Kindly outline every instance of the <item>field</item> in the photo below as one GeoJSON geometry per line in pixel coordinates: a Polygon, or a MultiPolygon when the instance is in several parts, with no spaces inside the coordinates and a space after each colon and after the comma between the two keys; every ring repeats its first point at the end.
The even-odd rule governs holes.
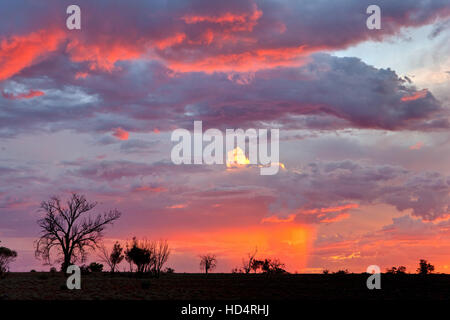
{"type": "Polygon", "coordinates": [[[427,276],[411,275],[396,276],[388,275],[381,275],[381,290],[368,290],[366,286],[367,275],[361,274],[335,275],[309,275],[301,274],[267,276],[262,274],[211,274],[207,276],[200,274],[166,274],[158,278],[136,278],[136,274],[121,274],[95,273],[81,276],[81,290],[68,290],[65,285],[65,276],[60,273],[46,273],[10,273],[4,278],[0,280],[0,300],[162,300],[259,300],[263,301],[312,300],[364,300],[368,299],[397,300],[441,300],[450,298],[450,275],[431,275],[427,276]]]}

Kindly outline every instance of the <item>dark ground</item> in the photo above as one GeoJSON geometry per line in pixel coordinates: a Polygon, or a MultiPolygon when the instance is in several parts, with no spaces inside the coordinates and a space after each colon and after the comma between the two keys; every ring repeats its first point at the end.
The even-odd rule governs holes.
{"type": "Polygon", "coordinates": [[[248,275],[238,274],[211,274],[207,276],[200,274],[173,274],[163,275],[159,278],[136,278],[134,274],[117,274],[113,275],[106,273],[83,275],[81,279],[81,290],[68,290],[65,285],[66,279],[62,273],[37,273],[10,273],[0,280],[0,300],[158,300],[277,300],[281,301],[294,300],[364,300],[368,299],[393,300],[448,300],[450,296],[450,275],[430,275],[426,276],[412,275],[395,276],[382,274],[381,279],[381,290],[368,290],[366,286],[367,274],[331,275],[272,275],[252,274],[248,275]]]}

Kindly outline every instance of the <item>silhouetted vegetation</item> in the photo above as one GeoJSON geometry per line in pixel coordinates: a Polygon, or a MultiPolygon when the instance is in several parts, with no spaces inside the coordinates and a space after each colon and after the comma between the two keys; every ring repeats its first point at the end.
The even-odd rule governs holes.
{"type": "Polygon", "coordinates": [[[17,256],[17,252],[6,247],[1,246],[0,249],[0,276],[9,271],[9,265],[15,260],[17,256]]]}
{"type": "Polygon", "coordinates": [[[117,268],[117,266],[121,263],[124,258],[123,249],[120,244],[119,242],[116,242],[113,247],[111,251],[107,251],[109,250],[103,245],[101,245],[99,249],[100,251],[100,255],[99,255],[103,262],[105,262],[109,267],[111,272],[115,272],[117,268]]]}
{"type": "Polygon", "coordinates": [[[258,260],[255,258],[256,254],[256,250],[252,253],[248,253],[248,259],[243,259],[243,268],[241,269],[236,268],[232,269],[232,273],[243,273],[248,274],[252,269],[256,274],[259,270],[263,273],[270,274],[279,273],[277,274],[284,273],[288,273],[285,269],[285,264],[281,263],[279,259],[270,259],[258,260]]]}
{"type": "Polygon", "coordinates": [[[249,274],[252,269],[253,262],[254,262],[257,251],[256,247],[255,250],[253,251],[254,252],[248,253],[248,257],[243,259],[242,263],[243,265],[242,269],[244,273],[249,274]]]}
{"type": "Polygon", "coordinates": [[[215,269],[217,265],[217,259],[215,255],[211,254],[200,255],[200,269],[205,271],[205,274],[207,274],[211,271],[215,269]]]}
{"type": "Polygon", "coordinates": [[[151,273],[156,276],[159,276],[164,265],[167,261],[170,254],[170,250],[167,241],[159,241],[137,240],[135,236],[130,244],[127,243],[127,247],[125,251],[125,258],[130,264],[130,268],[132,272],[132,264],[135,264],[137,273],[151,273]]]}
{"type": "Polygon", "coordinates": [[[35,253],[36,257],[41,258],[47,263],[51,264],[50,258],[52,251],[58,257],[57,261],[62,262],[62,271],[66,270],[68,266],[79,261],[86,261],[87,249],[95,249],[103,235],[102,233],[107,225],[111,224],[119,218],[121,214],[118,210],[112,210],[102,215],[91,216],[89,212],[96,207],[97,202],[89,203],[83,195],[74,193],[64,206],[59,197],[53,197],[48,201],[41,202],[41,210],[46,214],[43,218],[38,220],[38,224],[41,229],[41,238],[35,243],[36,248],[35,253]]]}
{"type": "Polygon", "coordinates": [[[166,267],[163,272],[163,273],[168,274],[174,274],[175,272],[176,271],[172,268],[168,267],[166,267]]]}
{"type": "Polygon", "coordinates": [[[103,270],[103,264],[98,263],[94,262],[93,262],[89,264],[88,269],[91,272],[102,272],[103,270]]]}
{"type": "Polygon", "coordinates": [[[287,271],[283,268],[285,268],[285,264],[281,263],[278,259],[265,259],[263,263],[261,268],[263,273],[272,274],[278,274],[287,273],[287,271]]]}
{"type": "Polygon", "coordinates": [[[389,269],[387,269],[386,273],[391,274],[399,275],[407,273],[406,272],[406,267],[404,266],[400,266],[397,268],[398,267],[393,267],[389,269]]]}
{"type": "Polygon", "coordinates": [[[349,274],[349,273],[348,269],[343,269],[345,270],[339,270],[335,272],[333,272],[333,274],[340,275],[344,275],[349,274]]]}
{"type": "Polygon", "coordinates": [[[435,267],[429,263],[428,264],[427,260],[421,259],[419,263],[419,268],[417,268],[417,272],[422,275],[425,275],[430,274],[434,271],[435,267]]]}

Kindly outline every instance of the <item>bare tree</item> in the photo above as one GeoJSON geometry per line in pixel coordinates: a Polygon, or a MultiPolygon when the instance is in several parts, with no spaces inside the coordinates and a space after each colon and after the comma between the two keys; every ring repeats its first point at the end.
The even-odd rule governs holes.
{"type": "Polygon", "coordinates": [[[155,260],[155,265],[154,267],[156,276],[159,276],[162,269],[164,265],[167,261],[169,257],[170,253],[170,249],[167,240],[161,240],[159,241],[154,243],[154,248],[153,252],[155,260]]]}
{"type": "Polygon", "coordinates": [[[255,259],[255,257],[257,253],[257,247],[253,252],[249,253],[248,254],[248,258],[243,258],[242,265],[243,263],[243,270],[247,275],[252,270],[252,266],[255,259]]]}
{"type": "Polygon", "coordinates": [[[136,272],[141,273],[150,272],[154,267],[155,263],[154,254],[154,243],[145,239],[139,240],[135,237],[133,237],[131,244],[127,243],[125,253],[125,258],[130,264],[130,270],[132,270],[132,264],[136,264],[136,272]]]}
{"type": "Polygon", "coordinates": [[[121,214],[118,210],[112,210],[103,214],[98,214],[93,217],[89,212],[97,206],[97,202],[89,203],[83,195],[73,193],[70,199],[63,205],[59,197],[53,197],[48,201],[41,202],[41,209],[45,214],[43,218],[38,220],[38,224],[41,229],[41,237],[35,243],[36,248],[35,253],[36,257],[43,259],[46,263],[51,264],[51,253],[54,252],[58,258],[56,261],[62,262],[62,270],[65,271],[68,266],[78,261],[85,262],[87,254],[87,249],[95,249],[103,236],[103,232],[107,225],[111,224],[119,218],[121,214]]]}
{"type": "Polygon", "coordinates": [[[115,272],[117,267],[121,262],[124,258],[123,249],[120,244],[119,242],[116,242],[113,247],[111,251],[110,251],[106,248],[104,244],[102,244],[99,248],[100,252],[99,256],[101,260],[107,264],[110,268],[110,271],[114,273],[115,272]]]}
{"type": "Polygon", "coordinates": [[[211,254],[200,255],[200,269],[205,271],[206,274],[208,274],[208,272],[216,268],[217,263],[217,259],[215,255],[211,254]]]}
{"type": "Polygon", "coordinates": [[[166,240],[152,241],[145,239],[139,241],[135,236],[130,244],[127,243],[127,248],[125,251],[125,258],[130,264],[130,270],[132,270],[132,264],[136,264],[137,271],[141,273],[146,272],[150,272],[157,276],[159,276],[164,265],[168,260],[170,253],[170,249],[166,240]]]}

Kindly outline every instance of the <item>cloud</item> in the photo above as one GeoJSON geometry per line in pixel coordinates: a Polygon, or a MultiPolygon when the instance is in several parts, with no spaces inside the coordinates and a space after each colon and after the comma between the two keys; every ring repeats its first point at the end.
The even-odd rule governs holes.
{"type": "Polygon", "coordinates": [[[128,140],[129,136],[129,133],[123,129],[119,127],[120,128],[116,128],[113,133],[113,136],[120,140],[128,140]]]}
{"type": "Polygon", "coordinates": [[[2,96],[6,99],[12,100],[29,99],[36,97],[43,96],[45,93],[41,91],[37,90],[29,90],[29,91],[25,93],[21,93],[15,94],[2,91],[2,96]]]}
{"type": "Polygon", "coordinates": [[[425,172],[415,173],[396,166],[382,165],[370,165],[359,163],[355,161],[345,161],[312,163],[302,169],[300,173],[294,172],[287,172],[277,175],[277,179],[272,181],[273,187],[277,194],[270,206],[271,211],[281,215],[296,213],[296,221],[312,223],[335,219],[341,214],[360,205],[382,203],[391,205],[400,211],[410,210],[412,215],[427,221],[431,221],[447,217],[450,213],[450,177],[434,172],[425,172]]]}
{"type": "Polygon", "coordinates": [[[25,68],[30,66],[38,61],[47,58],[49,53],[55,51],[65,38],[64,32],[56,29],[50,29],[48,30],[42,30],[23,35],[16,35],[0,41],[0,81],[8,78],[18,73],[25,68]]]}
{"type": "MultiPolygon", "coordinates": [[[[78,70],[78,75],[93,71],[110,72],[121,70],[116,64],[122,61],[134,61],[142,59],[159,60],[171,69],[179,72],[254,71],[281,66],[298,66],[303,64],[310,53],[342,49],[367,40],[382,40],[389,36],[400,34],[403,27],[415,27],[446,19],[450,14],[445,0],[421,1],[407,0],[399,4],[391,1],[378,1],[383,10],[383,28],[374,32],[366,28],[366,9],[372,2],[355,0],[345,2],[319,1],[309,5],[292,1],[272,1],[256,2],[252,0],[233,0],[220,4],[196,0],[187,3],[175,2],[168,5],[161,1],[147,2],[136,0],[112,6],[106,1],[96,1],[95,6],[90,1],[82,1],[78,3],[89,18],[89,29],[82,27],[83,32],[75,33],[53,27],[59,23],[64,26],[63,15],[55,16],[55,12],[64,12],[64,4],[54,0],[50,5],[55,10],[49,11],[31,2],[26,5],[28,9],[22,14],[25,21],[19,35],[10,33],[10,28],[6,28],[0,48],[0,80],[8,79],[28,67],[40,61],[59,49],[61,54],[67,55],[73,62],[85,65],[87,70],[78,70]],[[42,29],[34,32],[39,21],[42,29]]],[[[13,14],[13,8],[0,8],[7,13],[13,14]]]]}

